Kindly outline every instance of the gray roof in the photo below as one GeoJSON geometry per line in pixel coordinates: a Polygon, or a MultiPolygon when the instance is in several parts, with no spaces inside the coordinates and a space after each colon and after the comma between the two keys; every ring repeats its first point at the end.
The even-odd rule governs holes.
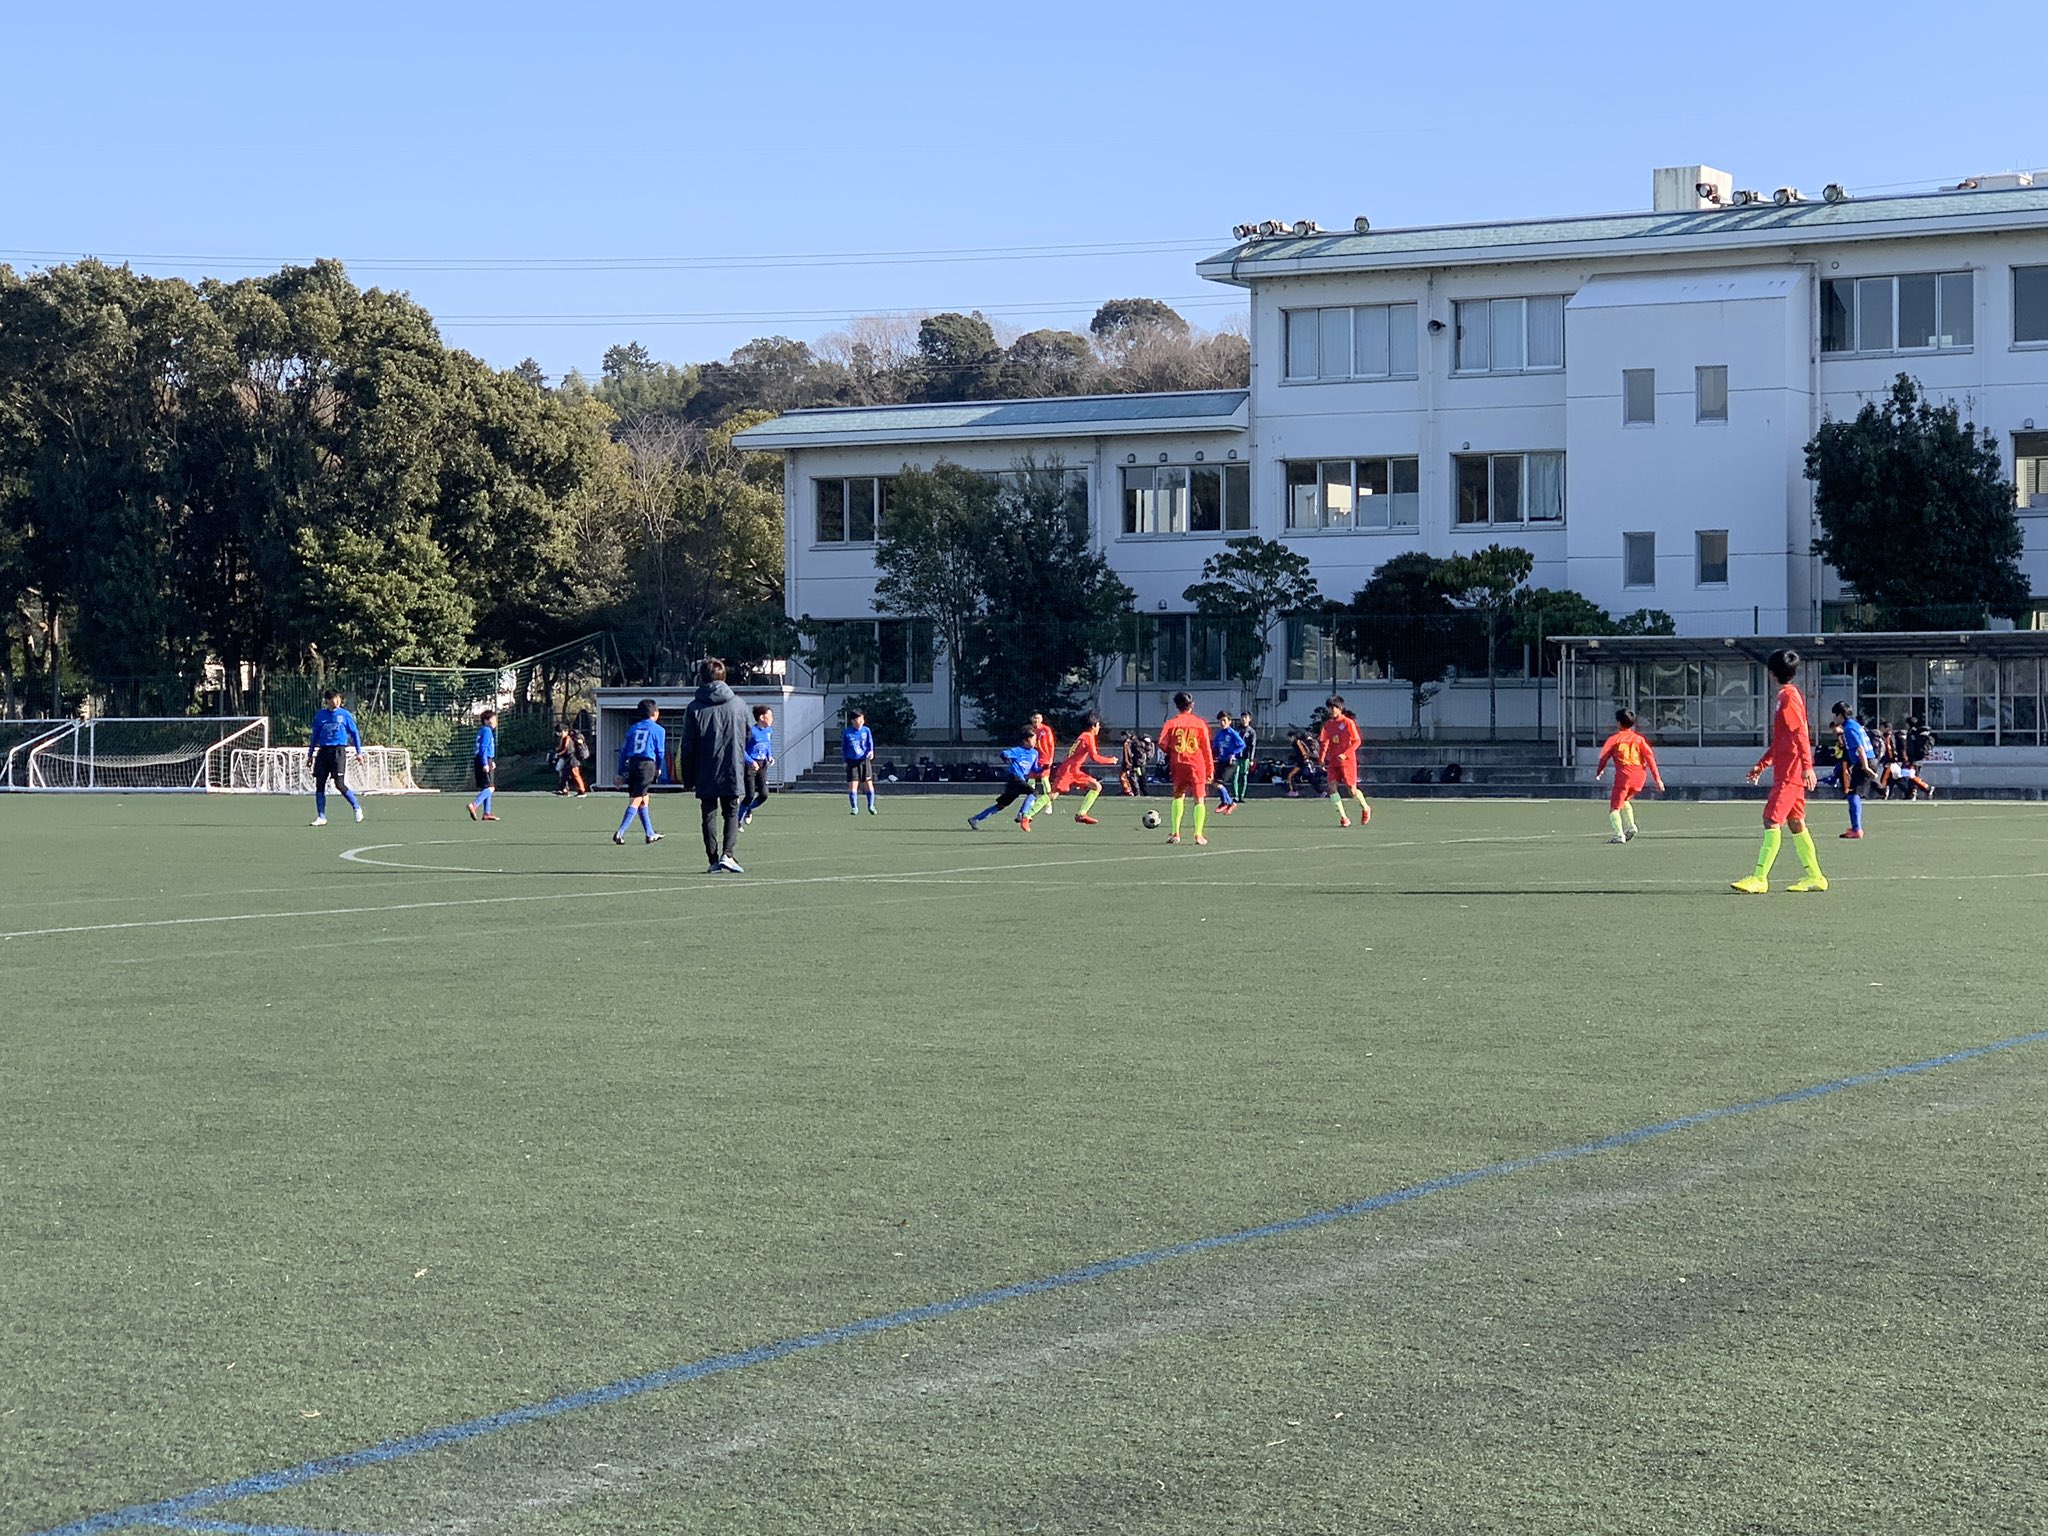
{"type": "Polygon", "coordinates": [[[804,447],[1070,436],[1083,437],[1172,432],[1244,431],[1248,424],[1247,389],[1123,395],[1100,395],[957,403],[795,410],[735,435],[735,444],[742,449],[773,450],[804,447]]]}
{"type": "Polygon", "coordinates": [[[1734,654],[1760,662],[1778,648],[1796,649],[1807,662],[1923,657],[1932,658],[2048,658],[2048,631],[2006,629],[1868,632],[1842,631],[1817,634],[1734,636],[1549,636],[1546,643],[1577,653],[1585,663],[1656,662],[1713,659],[1734,654]]]}
{"type": "Polygon", "coordinates": [[[1927,235],[1995,229],[2048,229],[2048,185],[2014,189],[1945,192],[1894,197],[1756,205],[1694,212],[1628,213],[1541,220],[1277,237],[1246,242],[1198,263],[1198,273],[1207,278],[1243,284],[1267,276],[1561,258],[1581,254],[1707,251],[1804,244],[1899,235],[1927,235]]]}

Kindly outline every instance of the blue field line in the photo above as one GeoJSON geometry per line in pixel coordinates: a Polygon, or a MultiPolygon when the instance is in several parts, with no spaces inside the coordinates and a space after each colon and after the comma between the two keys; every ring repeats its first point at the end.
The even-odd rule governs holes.
{"type": "Polygon", "coordinates": [[[390,1463],[526,1425],[893,1330],[1077,1286],[1181,1258],[1284,1236],[1371,1214],[1484,1181],[1612,1151],[1709,1123],[1819,1098],[1900,1077],[1924,1074],[1997,1053],[2048,1041],[2048,1028],[1904,1064],[1881,1068],[1730,1105],[1711,1108],[1593,1140],[1446,1175],[1341,1205],[1256,1227],[1171,1244],[944,1301],[928,1303],[735,1352],[681,1364],[482,1417],[398,1437],[361,1449],[74,1520],[27,1536],[82,1536],[148,1526],[201,1530],[272,1532],[309,1536],[290,1527],[229,1525],[192,1518],[195,1511],[390,1463]]]}

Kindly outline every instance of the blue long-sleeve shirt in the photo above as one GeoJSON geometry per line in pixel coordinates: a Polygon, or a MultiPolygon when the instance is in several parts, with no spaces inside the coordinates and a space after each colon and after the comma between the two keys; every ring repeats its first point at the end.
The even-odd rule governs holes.
{"type": "Polygon", "coordinates": [[[1016,778],[1027,779],[1036,775],[1038,758],[1035,746],[1019,746],[1005,749],[1001,755],[1008,772],[1016,778]]]}
{"type": "Polygon", "coordinates": [[[363,748],[363,741],[355,718],[346,707],[320,708],[313,717],[311,743],[312,748],[349,746],[359,753],[363,748]]]}
{"type": "Polygon", "coordinates": [[[496,742],[497,734],[494,726],[487,724],[480,724],[476,733],[475,756],[478,761],[489,763],[496,760],[496,742]]]}
{"type": "Polygon", "coordinates": [[[1219,726],[1213,736],[1213,755],[1216,762],[1228,761],[1243,755],[1246,749],[1246,741],[1232,726],[1219,726]]]}
{"type": "Polygon", "coordinates": [[[618,754],[617,771],[622,776],[626,773],[628,764],[635,759],[651,760],[658,765],[665,763],[666,757],[665,731],[656,721],[636,718],[629,726],[623,736],[618,754]]]}
{"type": "Polygon", "coordinates": [[[1847,759],[1852,765],[1865,766],[1875,769],[1875,755],[1868,735],[1862,724],[1854,718],[1846,718],[1843,723],[1844,747],[1847,759]]]}
{"type": "Polygon", "coordinates": [[[873,757],[874,743],[871,731],[867,726],[845,728],[842,732],[842,752],[845,762],[855,762],[873,757]]]}
{"type": "Polygon", "coordinates": [[[748,761],[757,765],[765,763],[772,757],[772,727],[758,724],[749,727],[749,731],[746,755],[748,761]]]}

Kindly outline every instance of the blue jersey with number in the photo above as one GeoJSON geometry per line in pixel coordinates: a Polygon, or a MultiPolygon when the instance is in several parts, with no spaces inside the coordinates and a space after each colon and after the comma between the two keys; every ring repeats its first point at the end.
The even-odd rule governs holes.
{"type": "Polygon", "coordinates": [[[1006,749],[1001,754],[1007,769],[1011,776],[1022,779],[1029,779],[1038,773],[1038,755],[1034,746],[1018,746],[1006,749]]]}
{"type": "Polygon", "coordinates": [[[842,751],[844,760],[851,763],[872,757],[874,750],[872,733],[866,726],[846,728],[842,733],[842,751]]]}
{"type": "Polygon", "coordinates": [[[622,739],[618,755],[618,770],[621,775],[626,773],[628,764],[635,759],[649,760],[659,764],[665,760],[665,731],[656,721],[636,718],[627,729],[622,739]]]}
{"type": "Polygon", "coordinates": [[[363,743],[357,723],[348,708],[321,708],[313,718],[311,744],[315,748],[351,746],[358,751],[362,750],[363,743]]]}

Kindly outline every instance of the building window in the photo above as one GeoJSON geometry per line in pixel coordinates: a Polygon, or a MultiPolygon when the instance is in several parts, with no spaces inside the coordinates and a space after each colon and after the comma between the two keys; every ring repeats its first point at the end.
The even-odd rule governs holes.
{"type": "Polygon", "coordinates": [[[1624,532],[1624,560],[1623,583],[1624,587],[1640,587],[1649,588],[1655,586],[1655,536],[1653,532],[1624,532]]]}
{"type": "Polygon", "coordinates": [[[2048,343],[2048,265],[2013,268],[2013,309],[2014,323],[2013,338],[2016,343],[2048,343]]]}
{"type": "Polygon", "coordinates": [[[1624,369],[1623,374],[1623,425],[1649,425],[1655,422],[1655,374],[1653,369],[1624,369]]]}
{"type": "Polygon", "coordinates": [[[1414,377],[1417,372],[1417,305],[1410,303],[1284,311],[1286,346],[1286,378],[1291,381],[1414,377]]]}
{"type": "Polygon", "coordinates": [[[1412,458],[1380,458],[1360,460],[1293,461],[1286,464],[1287,526],[1290,531],[1334,530],[1411,531],[1419,527],[1419,460],[1412,458]]]}
{"type": "Polygon", "coordinates": [[[1123,533],[1127,536],[1153,534],[1219,533],[1248,531],[1251,526],[1249,466],[1242,464],[1124,467],[1123,472],[1123,533]]]}
{"type": "Polygon", "coordinates": [[[1454,527],[1524,523],[1557,524],[1564,519],[1564,455],[1560,453],[1454,455],[1454,527]]]}
{"type": "Polygon", "coordinates": [[[1140,616],[1133,650],[1124,659],[1123,680],[1125,686],[1183,683],[1213,683],[1227,680],[1228,628],[1195,615],[1174,615],[1140,616]]]}
{"type": "Polygon", "coordinates": [[[2021,433],[2015,435],[2015,477],[2017,489],[2017,504],[2020,508],[2048,513],[2048,433],[2021,433]]]}
{"type": "Polygon", "coordinates": [[[1355,657],[1331,625],[1311,619],[1296,617],[1286,620],[1287,658],[1287,679],[1290,685],[1328,684],[1379,678],[1382,672],[1375,663],[1355,657]]]}
{"type": "Polygon", "coordinates": [[[1822,351],[1826,353],[1915,351],[1970,348],[1974,342],[1973,273],[1966,271],[1832,280],[1822,282],[1822,351]]]}
{"type": "Polygon", "coordinates": [[[827,687],[852,688],[880,686],[929,687],[933,681],[934,638],[929,620],[881,619],[820,622],[808,629],[812,647],[810,666],[815,683],[827,687]]]}
{"type": "Polygon", "coordinates": [[[1696,420],[1700,422],[1726,422],[1728,418],[1728,371],[1725,365],[1697,367],[1695,371],[1696,399],[1696,420]]]}
{"type": "Polygon", "coordinates": [[[886,509],[893,491],[894,477],[853,477],[815,480],[815,542],[819,544],[838,543],[874,543],[881,515],[886,509]]]}
{"type": "Polygon", "coordinates": [[[1455,370],[1464,373],[1508,373],[1561,370],[1564,359],[1564,300],[1562,296],[1462,301],[1455,303],[1456,343],[1455,370]]]}
{"type": "Polygon", "coordinates": [[[1728,534],[1726,530],[1701,530],[1696,532],[1696,582],[1703,586],[1715,585],[1724,586],[1728,584],[1728,534]]]}

